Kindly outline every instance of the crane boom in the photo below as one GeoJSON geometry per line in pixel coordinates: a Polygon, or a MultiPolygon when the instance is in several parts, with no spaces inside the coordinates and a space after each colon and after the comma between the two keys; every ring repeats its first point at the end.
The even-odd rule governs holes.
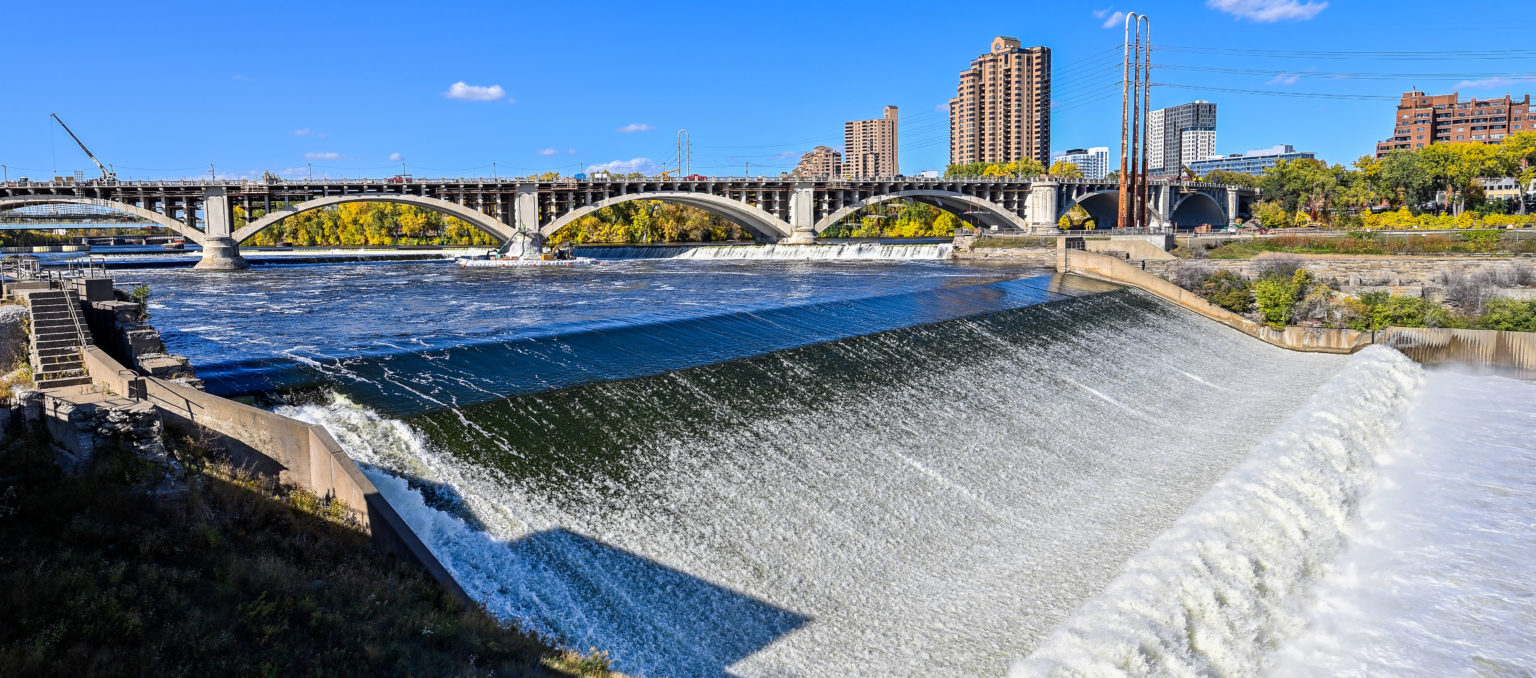
{"type": "Polygon", "coordinates": [[[103,178],[109,180],[115,179],[114,174],[107,169],[89,150],[83,143],[56,114],[51,113],[50,116],[59,123],[62,128],[66,131],[82,150],[98,168],[101,173],[103,178]]]}

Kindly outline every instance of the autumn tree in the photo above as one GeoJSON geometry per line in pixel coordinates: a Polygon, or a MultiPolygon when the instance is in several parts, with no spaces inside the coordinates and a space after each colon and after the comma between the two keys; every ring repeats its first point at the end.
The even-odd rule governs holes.
{"type": "Polygon", "coordinates": [[[1075,179],[1082,178],[1083,174],[1079,167],[1074,163],[1069,162],[1065,160],[1056,160],[1048,169],[1047,174],[1053,177],[1068,179],[1075,179]]]}

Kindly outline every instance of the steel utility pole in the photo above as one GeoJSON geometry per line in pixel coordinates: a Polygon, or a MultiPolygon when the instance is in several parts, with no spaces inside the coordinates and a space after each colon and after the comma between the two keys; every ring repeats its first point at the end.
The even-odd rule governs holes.
{"type": "Polygon", "coordinates": [[[686,129],[680,129],[677,134],[677,158],[679,173],[685,175],[691,175],[691,137],[686,129]]]}
{"type": "Polygon", "coordinates": [[[1129,156],[1131,146],[1129,142],[1131,113],[1130,106],[1130,26],[1132,18],[1138,16],[1134,11],[1126,14],[1124,22],[1122,78],[1122,127],[1121,160],[1118,180],[1117,227],[1124,228],[1129,216],[1128,203],[1128,174],[1130,165],[1129,156]]]}
{"type": "Polygon", "coordinates": [[[1150,19],[1143,14],[1139,19],[1145,26],[1143,45],[1144,57],[1141,62],[1144,73],[1142,80],[1142,106],[1141,115],[1143,130],[1141,145],[1139,152],[1141,159],[1140,182],[1139,180],[1140,191],[1137,205],[1141,225],[1150,225],[1149,210],[1150,206],[1149,199],[1148,164],[1146,149],[1150,142],[1148,134],[1150,87],[1150,19]]]}

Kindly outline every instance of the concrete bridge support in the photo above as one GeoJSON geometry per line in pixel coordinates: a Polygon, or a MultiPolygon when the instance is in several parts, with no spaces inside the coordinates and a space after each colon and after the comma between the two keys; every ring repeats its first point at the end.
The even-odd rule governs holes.
{"type": "MultiPolygon", "coordinates": [[[[212,187],[205,190],[203,204],[205,230],[205,237],[202,246],[202,256],[194,268],[206,270],[244,270],[249,268],[249,263],[240,256],[238,243],[233,237],[233,221],[232,206],[224,188],[212,187]]],[[[194,218],[190,205],[187,211],[189,221],[194,218]]]]}
{"type": "Polygon", "coordinates": [[[545,238],[540,229],[539,200],[537,185],[522,184],[517,187],[513,206],[515,229],[503,247],[504,255],[511,257],[536,256],[542,252],[545,238]]]}
{"type": "Polygon", "coordinates": [[[788,244],[814,244],[816,240],[816,232],[815,205],[816,197],[814,184],[798,183],[794,187],[790,199],[790,224],[793,228],[793,234],[783,241],[788,244]]]}
{"type": "Polygon", "coordinates": [[[1057,220],[1058,184],[1054,182],[1040,181],[1031,185],[1026,204],[1027,222],[1030,232],[1036,234],[1056,234],[1059,230],[1057,220]]]}
{"type": "Polygon", "coordinates": [[[1225,209],[1229,228],[1239,226],[1238,220],[1239,208],[1239,197],[1236,191],[1225,191],[1225,209]]]}

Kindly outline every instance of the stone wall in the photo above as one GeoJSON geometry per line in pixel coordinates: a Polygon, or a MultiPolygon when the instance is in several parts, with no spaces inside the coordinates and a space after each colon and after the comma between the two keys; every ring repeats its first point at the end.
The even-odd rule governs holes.
{"type": "MultiPolygon", "coordinates": [[[[1407,257],[1268,254],[1253,259],[1239,260],[1206,259],[1161,261],[1149,260],[1145,262],[1147,272],[1172,280],[1175,271],[1182,267],[1195,266],[1230,270],[1252,278],[1269,262],[1279,259],[1295,260],[1331,287],[1350,294],[1382,290],[1404,295],[1433,297],[1443,290],[1441,275],[1446,272],[1473,275],[1484,272],[1508,275],[1516,266],[1527,266],[1536,269],[1536,257],[1456,256],[1437,257],[1419,256],[1407,257]]],[[[1503,296],[1524,297],[1526,293],[1510,288],[1503,296]]]]}

